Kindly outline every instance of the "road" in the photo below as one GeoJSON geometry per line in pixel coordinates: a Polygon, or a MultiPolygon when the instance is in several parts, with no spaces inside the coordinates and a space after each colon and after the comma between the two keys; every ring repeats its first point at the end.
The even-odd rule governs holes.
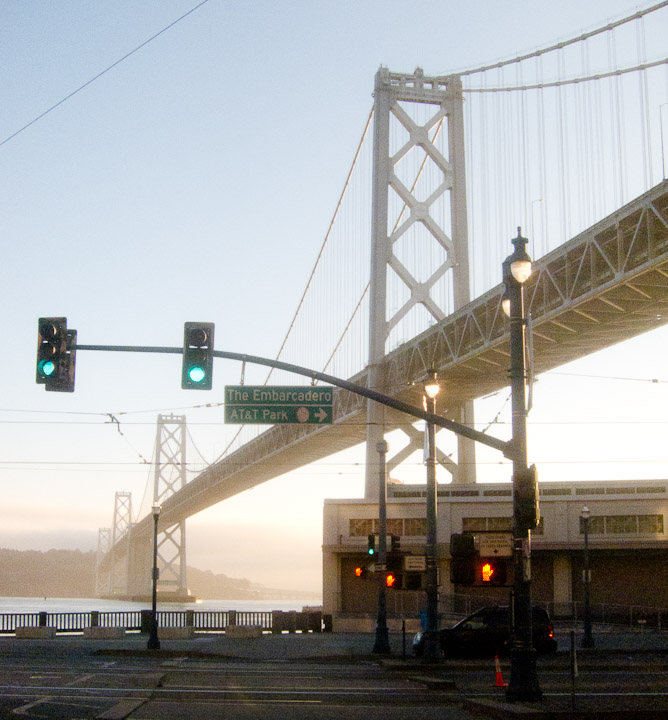
{"type": "Polygon", "coordinates": [[[10,718],[74,720],[88,718],[103,718],[107,720],[171,718],[187,719],[248,718],[308,720],[340,720],[342,713],[352,720],[382,718],[389,720],[409,718],[470,720],[476,716],[454,703],[452,691],[427,690],[423,684],[409,679],[402,673],[389,673],[371,661],[336,663],[312,662],[236,661],[179,657],[123,657],[82,655],[60,652],[47,654],[3,655],[0,659],[0,717],[10,718]]]}
{"type": "MultiPolygon", "coordinates": [[[[490,717],[608,718],[642,720],[668,717],[668,662],[663,635],[657,637],[656,647],[629,650],[600,648],[580,655],[578,677],[571,678],[568,652],[538,658],[539,681],[544,695],[542,703],[507,705],[502,687],[496,687],[495,659],[449,660],[430,667],[413,658],[402,659],[398,639],[392,636],[394,657],[381,659],[370,654],[372,635],[266,635],[256,640],[236,640],[222,636],[199,637],[185,643],[163,641],[162,651],[146,651],[146,637],[128,635],[122,641],[94,642],[71,636],[48,641],[29,641],[8,637],[0,638],[0,718],[36,720],[119,720],[129,718],[138,720],[222,718],[277,720],[408,720],[472,720],[490,717]]],[[[501,680],[509,681],[509,659],[500,659],[501,680]]]]}

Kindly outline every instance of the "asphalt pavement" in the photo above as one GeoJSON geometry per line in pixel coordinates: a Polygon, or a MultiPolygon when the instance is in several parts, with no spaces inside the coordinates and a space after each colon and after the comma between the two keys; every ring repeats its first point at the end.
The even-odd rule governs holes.
{"type": "MultiPolygon", "coordinates": [[[[415,683],[424,688],[422,710],[426,709],[432,696],[434,707],[450,700],[452,709],[442,717],[565,718],[596,718],[610,720],[668,718],[668,632],[605,630],[594,626],[595,648],[581,649],[581,628],[557,627],[558,653],[537,659],[543,699],[536,703],[507,703],[501,682],[507,682],[510,674],[509,658],[500,658],[498,670],[493,659],[448,659],[430,665],[411,656],[411,636],[390,633],[391,656],[381,656],[373,654],[374,634],[302,633],[265,634],[255,638],[235,638],[220,634],[198,634],[191,640],[161,640],[161,650],[148,650],[146,635],[128,634],[117,640],[88,640],[79,635],[63,635],[47,640],[26,640],[8,636],[0,637],[0,664],[7,668],[14,666],[42,668],[66,664],[69,658],[114,664],[115,668],[164,667],[210,667],[212,673],[228,672],[225,668],[244,666],[280,675],[295,672],[295,668],[319,666],[323,674],[341,672],[341,668],[349,667],[351,675],[380,671],[374,682],[382,685],[384,677],[393,682],[415,683]],[[571,629],[575,635],[577,673],[573,674],[570,651],[571,629]]],[[[175,707],[150,717],[191,717],[181,699],[181,715],[171,715],[175,707]]],[[[130,708],[118,717],[148,717],[145,703],[142,710],[130,708]]]]}

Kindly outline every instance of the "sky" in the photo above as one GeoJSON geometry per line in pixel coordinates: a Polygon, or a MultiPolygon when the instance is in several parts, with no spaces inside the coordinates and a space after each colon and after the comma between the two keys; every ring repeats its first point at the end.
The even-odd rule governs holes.
{"type": "MultiPolygon", "coordinates": [[[[644,7],[624,0],[473,0],[467,3],[389,0],[231,3],[221,0],[64,1],[4,0],[0,5],[0,95],[4,100],[0,123],[0,279],[6,334],[0,377],[0,480],[2,487],[0,546],[21,549],[96,548],[98,528],[111,526],[115,491],[132,491],[135,510],[147,491],[157,412],[185,414],[194,444],[208,462],[218,456],[233,431],[222,424],[223,385],[240,383],[239,364],[217,361],[211,393],[181,391],[179,356],[79,353],[74,394],[47,393],[34,381],[37,317],[64,315],[82,343],[181,346],[184,321],[214,321],[217,349],[275,357],[320,247],[371,106],[374,76],[379,67],[438,75],[516,55],[592,29],[644,7]]],[[[540,378],[531,417],[530,453],[545,479],[611,479],[665,477],[664,409],[668,375],[663,368],[668,331],[661,329],[540,378]]],[[[313,464],[206,510],[188,521],[188,565],[277,587],[320,590],[323,498],[363,496],[363,452],[356,450],[313,464]]],[[[508,480],[508,466],[488,452],[479,453],[481,475],[488,480],[508,480]]],[[[494,418],[506,402],[503,393],[479,403],[478,419],[494,418]]],[[[405,471],[407,481],[420,476],[418,461],[405,471]]],[[[261,381],[261,375],[249,369],[246,382],[261,381]]]]}

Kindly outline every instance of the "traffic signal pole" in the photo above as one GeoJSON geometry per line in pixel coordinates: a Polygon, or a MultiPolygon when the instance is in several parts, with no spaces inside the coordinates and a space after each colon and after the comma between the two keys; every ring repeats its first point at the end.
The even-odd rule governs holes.
{"type": "Polygon", "coordinates": [[[387,483],[386,456],[388,449],[388,443],[384,440],[377,443],[377,450],[379,454],[379,495],[378,556],[376,561],[384,571],[375,573],[378,584],[378,599],[377,622],[375,641],[372,653],[377,654],[390,654],[389,634],[387,624],[387,590],[385,569],[387,565],[387,483]]]}

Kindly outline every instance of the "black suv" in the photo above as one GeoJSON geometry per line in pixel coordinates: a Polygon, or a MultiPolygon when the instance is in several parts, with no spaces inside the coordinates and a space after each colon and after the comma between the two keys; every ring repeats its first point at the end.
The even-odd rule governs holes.
{"type": "MultiPolygon", "coordinates": [[[[484,607],[449,628],[440,630],[440,646],[446,657],[462,655],[489,656],[508,654],[511,644],[510,614],[508,606],[484,607]]],[[[542,607],[532,606],[532,627],[533,647],[540,653],[554,653],[557,648],[551,621],[547,612],[542,607]]],[[[419,631],[414,637],[413,646],[415,655],[419,657],[423,654],[424,640],[423,631],[419,631]]]]}

